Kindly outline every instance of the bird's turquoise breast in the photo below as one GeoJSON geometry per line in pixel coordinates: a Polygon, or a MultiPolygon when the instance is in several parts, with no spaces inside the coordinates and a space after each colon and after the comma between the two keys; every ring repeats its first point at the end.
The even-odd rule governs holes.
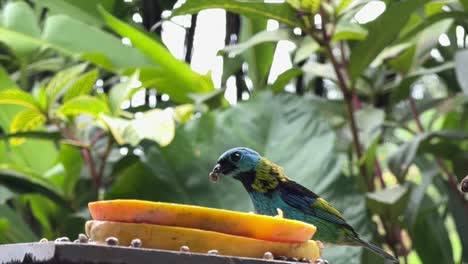
{"type": "Polygon", "coordinates": [[[257,192],[248,192],[251,198],[255,209],[258,214],[268,215],[273,216],[277,215],[277,208],[282,210],[284,218],[297,220],[309,223],[314,225],[317,227],[317,231],[313,238],[315,240],[319,240],[328,242],[339,241],[343,239],[344,233],[342,229],[337,225],[322,219],[303,212],[285,203],[277,192],[274,192],[270,195],[257,192]]]}

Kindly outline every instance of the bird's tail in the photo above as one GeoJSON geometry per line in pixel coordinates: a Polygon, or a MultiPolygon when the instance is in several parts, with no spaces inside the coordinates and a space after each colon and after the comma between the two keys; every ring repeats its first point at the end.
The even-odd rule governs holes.
{"type": "Polygon", "coordinates": [[[381,248],[377,246],[363,240],[358,237],[354,237],[348,236],[349,239],[367,249],[372,251],[377,254],[380,255],[385,258],[385,264],[394,263],[399,263],[399,260],[390,254],[386,252],[381,248]]]}

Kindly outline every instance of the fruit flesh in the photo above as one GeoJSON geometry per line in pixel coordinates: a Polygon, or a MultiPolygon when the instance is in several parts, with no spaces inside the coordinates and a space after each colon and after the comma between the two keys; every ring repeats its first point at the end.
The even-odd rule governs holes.
{"type": "Polygon", "coordinates": [[[147,248],[170,250],[178,250],[183,246],[189,246],[190,252],[201,253],[206,253],[210,250],[217,249],[220,255],[225,255],[261,258],[265,252],[270,252],[277,256],[284,256],[300,258],[306,258],[313,261],[320,256],[320,248],[318,243],[312,240],[302,243],[290,243],[266,241],[246,237],[242,237],[204,230],[148,224],[123,223],[91,220],[86,223],[86,233],[92,240],[99,244],[105,244],[106,238],[112,236],[119,239],[119,245],[124,246],[130,245],[132,239],[139,238],[142,243],[142,247],[147,248]]]}
{"type": "Polygon", "coordinates": [[[177,204],[141,201],[139,200],[111,200],[89,203],[89,209],[94,220],[119,222],[130,223],[143,223],[170,226],[193,228],[252,238],[269,241],[280,242],[299,243],[308,241],[312,237],[316,230],[315,226],[298,221],[284,219],[265,216],[210,208],[177,204]]]}

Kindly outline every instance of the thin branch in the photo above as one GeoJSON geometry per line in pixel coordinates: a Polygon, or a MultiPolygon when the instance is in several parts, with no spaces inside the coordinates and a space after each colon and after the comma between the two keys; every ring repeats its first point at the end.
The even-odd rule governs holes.
{"type": "Polygon", "coordinates": [[[113,141],[111,136],[109,136],[108,139],[107,145],[105,150],[101,157],[99,167],[97,173],[97,179],[96,184],[97,190],[99,190],[101,186],[103,176],[106,162],[112,149],[113,141]]]}
{"type": "MultiPolygon", "coordinates": [[[[468,214],[468,202],[467,204],[463,193],[458,189],[457,182],[457,177],[449,170],[444,161],[444,160],[436,155],[434,155],[437,164],[439,168],[446,177],[450,187],[453,191],[457,193],[457,195],[462,202],[464,206],[465,214],[468,214]]],[[[424,133],[425,131],[424,127],[423,127],[421,122],[419,113],[417,110],[415,102],[413,97],[411,95],[408,100],[409,100],[410,109],[417,126],[420,133],[424,133]]]]}

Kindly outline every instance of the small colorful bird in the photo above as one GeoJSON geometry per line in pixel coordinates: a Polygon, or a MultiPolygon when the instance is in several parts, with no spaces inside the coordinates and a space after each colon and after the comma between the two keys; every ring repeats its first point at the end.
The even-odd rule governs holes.
{"type": "Polygon", "coordinates": [[[359,236],[351,226],[347,223],[342,214],[325,200],[313,192],[287,177],[283,172],[281,167],[262,157],[256,152],[250,149],[242,147],[238,147],[229,150],[222,154],[217,163],[210,174],[211,181],[217,181],[220,176],[231,177],[241,182],[249,194],[257,213],[266,215],[275,216],[280,208],[284,218],[294,219],[313,224],[317,227],[317,231],[314,237],[315,240],[342,245],[362,246],[384,257],[386,262],[399,263],[397,259],[382,249],[363,240],[359,236]]]}

